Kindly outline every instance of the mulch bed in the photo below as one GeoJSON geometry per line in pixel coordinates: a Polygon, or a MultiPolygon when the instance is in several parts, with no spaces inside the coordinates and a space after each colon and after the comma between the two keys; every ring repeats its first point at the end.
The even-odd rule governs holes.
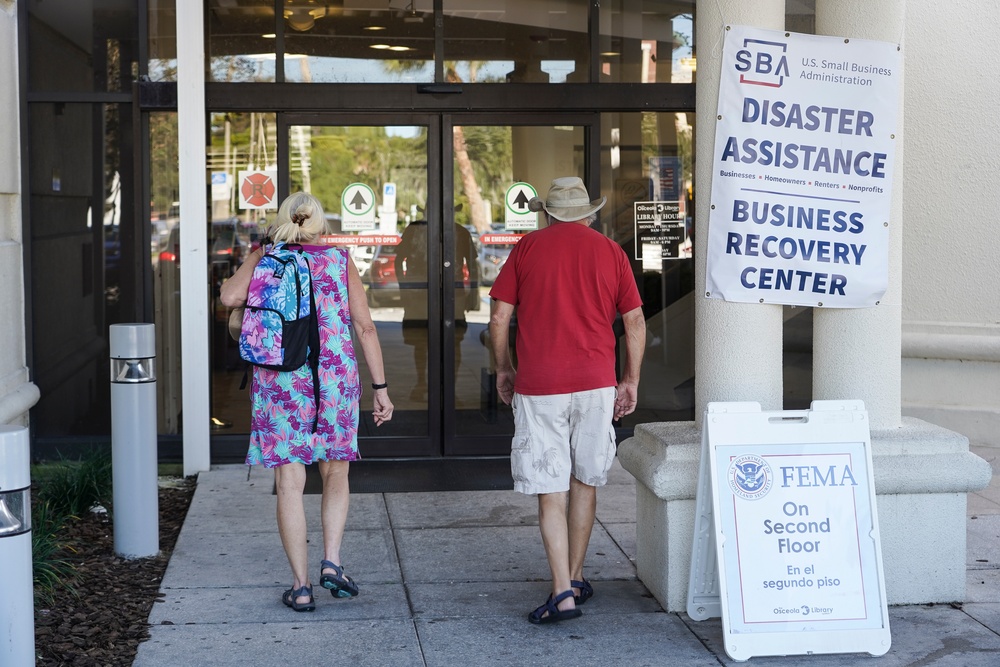
{"type": "Polygon", "coordinates": [[[177,488],[159,488],[159,529],[161,554],[154,558],[127,560],[117,557],[114,552],[113,523],[106,514],[95,514],[68,522],[60,536],[68,545],[61,557],[73,564],[79,576],[74,585],[76,593],[60,592],[50,608],[35,608],[35,646],[37,667],[129,667],[134,661],[139,644],[149,638],[147,619],[154,603],[160,596],[159,587],[194,492],[194,479],[183,481],[177,488]]]}

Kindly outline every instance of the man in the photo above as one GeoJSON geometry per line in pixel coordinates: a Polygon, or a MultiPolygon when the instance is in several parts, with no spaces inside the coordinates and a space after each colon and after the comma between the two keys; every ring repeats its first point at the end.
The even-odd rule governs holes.
{"type": "Polygon", "coordinates": [[[615,243],[590,226],[607,197],[591,201],[580,177],[555,178],[545,201],[535,198],[529,203],[533,211],[545,210],[550,225],[525,236],[513,249],[490,292],[493,302],[489,329],[497,366],[497,391],[502,400],[513,407],[515,428],[510,459],[516,491],[538,495],[540,529],[552,576],[552,592],[546,602],[528,615],[532,623],[551,623],[581,616],[578,608],[595,593],[582,571],[595,517],[596,487],[604,485],[617,449],[612,421],[634,412],[645,337],[645,325],[640,298],[625,252],[615,243]],[[616,380],[615,335],[612,326],[619,312],[625,325],[625,366],[621,381],[616,380]],[[508,326],[516,306],[518,327],[516,346],[518,369],[514,371],[508,346],[508,326]]]}

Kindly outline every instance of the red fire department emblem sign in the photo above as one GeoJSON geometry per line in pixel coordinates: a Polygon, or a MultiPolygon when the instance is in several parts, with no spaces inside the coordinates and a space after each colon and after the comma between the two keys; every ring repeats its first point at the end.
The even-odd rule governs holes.
{"type": "Polygon", "coordinates": [[[243,178],[241,185],[241,194],[248,205],[257,208],[265,207],[273,201],[276,191],[274,181],[268,174],[260,172],[251,172],[243,178]]]}

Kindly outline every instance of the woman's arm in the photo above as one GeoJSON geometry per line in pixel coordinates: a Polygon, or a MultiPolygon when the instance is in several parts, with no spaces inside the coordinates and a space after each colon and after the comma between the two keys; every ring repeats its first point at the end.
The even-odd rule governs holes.
{"type": "Polygon", "coordinates": [[[254,269],[264,254],[264,250],[262,246],[250,253],[250,254],[232,277],[223,282],[220,289],[220,301],[226,306],[231,308],[245,306],[247,299],[249,286],[254,269]]]}
{"type": "MultiPolygon", "coordinates": [[[[382,354],[375,325],[372,319],[359,272],[352,261],[347,261],[349,305],[354,332],[361,345],[362,352],[370,372],[373,384],[380,385],[386,383],[382,354]]],[[[374,391],[374,410],[373,414],[376,426],[390,420],[392,416],[393,406],[388,396],[387,388],[381,388],[374,391]]]]}

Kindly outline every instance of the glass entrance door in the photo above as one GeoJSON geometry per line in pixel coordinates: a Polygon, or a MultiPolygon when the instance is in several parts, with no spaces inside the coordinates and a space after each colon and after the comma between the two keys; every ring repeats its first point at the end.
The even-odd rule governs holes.
{"type": "MultiPolygon", "coordinates": [[[[485,123],[481,117],[448,116],[443,120],[444,154],[443,200],[446,214],[442,234],[445,250],[444,280],[454,288],[443,293],[445,321],[443,331],[445,384],[443,421],[446,455],[501,455],[509,453],[514,424],[510,408],[498,399],[495,387],[495,365],[488,329],[490,309],[489,290],[514,246],[522,236],[545,224],[543,217],[529,211],[526,204],[532,195],[544,196],[553,178],[574,175],[586,179],[588,132],[594,124],[591,117],[559,118],[560,124],[553,124],[550,115],[542,123],[533,118],[504,118],[502,123],[485,123]],[[462,259],[474,253],[474,263],[462,259]]],[[[512,345],[516,339],[516,321],[508,334],[512,345]]]]}
{"type": "MultiPolygon", "coordinates": [[[[348,249],[361,275],[367,301],[378,327],[396,417],[377,429],[370,418],[370,393],[366,388],[359,434],[363,457],[501,456],[508,454],[514,425],[509,407],[499,401],[495,391],[495,366],[489,336],[489,290],[521,236],[546,223],[526,210],[531,195],[545,195],[553,177],[582,176],[592,195],[609,197],[595,227],[619,244],[629,257],[643,300],[648,329],[638,411],[617,425],[627,433],[636,423],[693,418],[693,264],[690,237],[672,244],[639,243],[634,213],[635,202],[671,200],[685,213],[685,230],[691,230],[691,128],[684,114],[492,114],[323,114],[229,115],[218,123],[222,144],[241,154],[256,155],[253,138],[270,148],[256,163],[278,166],[279,199],[292,190],[309,190],[323,202],[329,222],[324,242],[348,249]],[[240,141],[250,135],[249,149],[240,141]]],[[[230,313],[213,306],[213,416],[218,417],[217,439],[229,437],[235,446],[244,447],[250,421],[246,393],[238,390],[244,369],[224,326],[230,313]]],[[[272,211],[252,220],[227,197],[213,202],[213,286],[234,271],[272,211]]],[[[508,335],[513,344],[517,337],[516,322],[508,335]]],[[[161,257],[160,268],[177,268],[161,257]]]]}
{"type": "Polygon", "coordinates": [[[440,184],[435,174],[440,172],[440,123],[431,116],[355,117],[325,116],[289,116],[280,121],[285,171],[288,191],[309,191],[324,204],[328,224],[323,243],[346,248],[358,267],[381,344],[390,395],[395,407],[393,420],[376,428],[371,415],[370,378],[360,347],[356,347],[363,385],[359,438],[362,457],[436,456],[441,454],[441,426],[440,289],[441,243],[440,184]]]}
{"type": "MultiPolygon", "coordinates": [[[[510,411],[495,395],[495,367],[489,341],[489,289],[518,239],[539,225],[536,214],[527,214],[527,199],[536,192],[544,193],[553,178],[564,175],[585,176],[587,117],[560,124],[487,124],[481,117],[415,116],[369,117],[289,116],[281,123],[287,178],[289,191],[308,190],[325,205],[329,228],[324,242],[348,248],[360,272],[370,310],[378,328],[395,415],[392,421],[376,429],[364,398],[359,436],[365,456],[503,455],[509,452],[513,423],[510,411]],[[353,196],[360,192],[373,198],[371,209],[353,196]]],[[[370,377],[359,352],[363,378],[370,377]]]]}

